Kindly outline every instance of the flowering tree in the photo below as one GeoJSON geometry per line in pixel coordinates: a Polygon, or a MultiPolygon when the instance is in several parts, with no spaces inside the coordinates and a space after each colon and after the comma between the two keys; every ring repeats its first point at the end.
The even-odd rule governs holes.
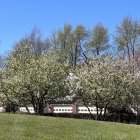
{"type": "Polygon", "coordinates": [[[60,98],[66,95],[65,94],[66,89],[64,85],[64,81],[65,81],[67,75],[66,71],[66,67],[63,63],[62,65],[55,56],[48,53],[38,52],[40,53],[34,52],[33,46],[27,40],[21,41],[15,49],[9,56],[7,60],[7,62],[4,74],[5,75],[3,81],[3,88],[5,91],[4,93],[8,100],[19,105],[21,105],[27,107],[27,105],[32,104],[34,108],[36,114],[42,114],[48,100],[52,100],[60,98]]]}
{"type": "Polygon", "coordinates": [[[133,76],[129,73],[129,68],[127,64],[118,60],[116,61],[108,58],[103,61],[99,59],[96,59],[92,61],[89,65],[85,64],[76,69],[73,73],[75,76],[75,78],[70,78],[69,81],[69,85],[73,92],[76,93],[77,97],[83,101],[88,108],[88,103],[90,103],[96,106],[97,110],[97,116],[102,113],[103,108],[104,110],[104,116],[106,113],[106,109],[110,110],[108,109],[120,110],[123,108],[127,108],[131,103],[133,98],[133,94],[132,89],[134,82],[133,76]],[[100,107],[100,112],[99,110],[100,107]]]}

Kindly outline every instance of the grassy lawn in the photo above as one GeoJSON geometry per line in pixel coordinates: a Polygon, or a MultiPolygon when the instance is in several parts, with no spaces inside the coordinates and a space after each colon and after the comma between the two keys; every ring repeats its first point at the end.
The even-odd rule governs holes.
{"type": "Polygon", "coordinates": [[[105,122],[93,121],[83,120],[64,118],[45,117],[39,116],[15,115],[9,114],[2,114],[1,112],[0,117],[0,140],[140,140],[140,126],[136,125],[132,125],[115,123],[105,122]]]}

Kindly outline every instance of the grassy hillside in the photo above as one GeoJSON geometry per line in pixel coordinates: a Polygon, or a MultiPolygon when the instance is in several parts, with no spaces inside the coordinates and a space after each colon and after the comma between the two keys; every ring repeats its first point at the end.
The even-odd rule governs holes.
{"type": "Polygon", "coordinates": [[[20,115],[4,114],[0,114],[0,140],[140,140],[140,126],[134,125],[123,124],[106,122],[91,121],[85,120],[81,120],[65,118],[58,118],[48,117],[34,116],[20,115]]]}

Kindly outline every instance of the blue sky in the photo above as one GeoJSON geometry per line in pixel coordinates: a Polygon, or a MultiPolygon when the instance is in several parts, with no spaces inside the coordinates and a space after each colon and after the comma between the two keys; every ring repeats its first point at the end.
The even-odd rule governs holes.
{"type": "Polygon", "coordinates": [[[121,20],[126,16],[130,16],[135,19],[140,20],[140,0],[1,0],[0,3],[0,54],[5,54],[11,49],[13,44],[20,39],[30,32],[35,26],[37,27],[42,31],[43,37],[47,37],[54,31],[62,27],[65,23],[69,23],[75,26],[79,24],[83,24],[88,28],[93,28],[97,23],[101,23],[107,27],[111,33],[114,33],[116,26],[120,24],[121,20]]]}

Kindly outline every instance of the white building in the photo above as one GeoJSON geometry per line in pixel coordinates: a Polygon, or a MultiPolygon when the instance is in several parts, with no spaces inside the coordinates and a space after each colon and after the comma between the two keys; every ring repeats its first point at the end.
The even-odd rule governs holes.
{"type": "MultiPolygon", "coordinates": [[[[28,112],[26,108],[24,107],[20,107],[19,110],[20,111],[25,113],[28,112]]],[[[30,113],[35,113],[34,108],[32,107],[28,107],[30,113]]]]}
{"type": "Polygon", "coordinates": [[[79,106],[78,109],[78,113],[85,113],[83,114],[88,113],[89,113],[89,111],[90,109],[90,112],[93,114],[97,114],[97,110],[95,106],[89,106],[91,107],[86,108],[88,107],[83,106],[79,106]],[[89,108],[89,109],[88,111],[88,109],[89,108]]]}
{"type": "Polygon", "coordinates": [[[54,106],[53,111],[53,113],[72,113],[73,111],[72,110],[72,106],[54,106]]]}
{"type": "Polygon", "coordinates": [[[0,112],[5,112],[5,108],[1,106],[0,108],[0,112]]]}

